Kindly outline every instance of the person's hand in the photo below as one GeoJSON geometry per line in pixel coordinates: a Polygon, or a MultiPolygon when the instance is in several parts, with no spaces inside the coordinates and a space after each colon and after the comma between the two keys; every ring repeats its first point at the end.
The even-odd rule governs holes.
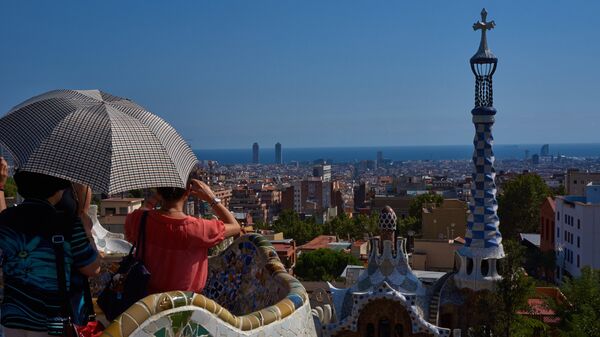
{"type": "Polygon", "coordinates": [[[203,182],[196,179],[192,179],[191,182],[191,192],[203,201],[208,202],[212,201],[215,197],[214,193],[207,184],[203,182]]]}
{"type": "Polygon", "coordinates": [[[0,157],[0,188],[4,188],[7,180],[8,178],[8,165],[6,161],[3,157],[0,157]]]}

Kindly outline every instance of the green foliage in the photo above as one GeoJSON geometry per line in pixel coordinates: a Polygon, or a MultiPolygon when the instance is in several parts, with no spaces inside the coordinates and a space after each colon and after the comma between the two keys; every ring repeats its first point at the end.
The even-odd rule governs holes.
{"type": "Polygon", "coordinates": [[[539,232],[539,225],[540,207],[546,197],[551,196],[551,191],[540,176],[536,174],[527,173],[517,176],[513,179],[507,182],[502,186],[503,192],[498,198],[498,212],[501,224],[502,235],[506,238],[517,239],[520,233],[532,233],[539,232]]]}
{"type": "Polygon", "coordinates": [[[433,193],[428,193],[426,194],[422,194],[417,196],[410,201],[409,208],[409,215],[418,219],[420,223],[422,219],[422,209],[424,204],[428,204],[435,203],[437,207],[442,204],[444,199],[443,196],[433,193]]]}
{"type": "Polygon", "coordinates": [[[350,219],[345,213],[342,213],[324,225],[324,234],[340,236],[340,239],[355,239],[353,240],[363,239],[365,234],[369,233],[373,235],[378,235],[378,216],[375,214],[368,216],[362,214],[350,219]]]}
{"type": "Polygon", "coordinates": [[[128,193],[129,197],[134,198],[143,198],[144,196],[144,194],[142,189],[137,189],[135,190],[130,190],[128,193]]]}
{"type": "Polygon", "coordinates": [[[285,238],[294,238],[299,246],[311,240],[319,235],[335,235],[344,240],[349,238],[355,240],[362,239],[365,233],[378,234],[378,218],[376,214],[370,216],[364,215],[359,215],[353,218],[348,217],[344,212],[335,218],[323,225],[317,224],[313,218],[302,220],[298,214],[292,210],[284,210],[276,221],[270,226],[263,224],[257,224],[257,228],[264,229],[271,229],[277,232],[283,232],[285,238]]]}
{"type": "Polygon", "coordinates": [[[15,197],[17,193],[17,188],[14,180],[12,177],[8,177],[6,183],[4,187],[4,191],[5,197],[15,197]]]}
{"type": "Polygon", "coordinates": [[[271,229],[269,225],[263,221],[259,220],[253,224],[253,227],[256,229],[267,230],[271,229]]]}
{"type": "Polygon", "coordinates": [[[297,245],[301,245],[309,241],[315,237],[324,233],[324,229],[322,225],[317,224],[314,220],[314,218],[310,218],[306,220],[301,220],[298,214],[292,210],[284,210],[273,224],[272,229],[277,232],[282,232],[285,238],[292,238],[296,241],[297,245]]]}
{"type": "Polygon", "coordinates": [[[412,216],[410,216],[403,219],[398,219],[398,233],[399,235],[404,237],[408,237],[408,231],[413,231],[417,233],[421,232],[422,225],[421,221],[417,218],[412,216]]]}
{"type": "Polygon", "coordinates": [[[340,251],[336,251],[329,249],[320,249],[310,252],[302,253],[299,257],[294,271],[297,277],[305,281],[331,281],[336,279],[343,271],[347,265],[362,265],[360,261],[350,254],[340,251]]]}
{"type": "Polygon", "coordinates": [[[562,195],[566,195],[566,191],[565,186],[561,184],[557,187],[550,187],[550,189],[552,196],[562,195]]]}
{"type": "Polygon", "coordinates": [[[562,319],[561,324],[562,335],[570,337],[600,336],[600,270],[593,270],[588,267],[583,267],[580,278],[569,279],[567,278],[562,287],[561,290],[569,302],[557,304],[557,312],[562,319]]]}

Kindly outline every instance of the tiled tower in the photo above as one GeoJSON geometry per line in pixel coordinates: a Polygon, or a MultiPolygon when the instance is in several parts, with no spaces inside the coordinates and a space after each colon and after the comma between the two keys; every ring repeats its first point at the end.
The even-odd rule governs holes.
{"type": "Polygon", "coordinates": [[[487,44],[486,31],[495,27],[494,21],[486,21],[487,13],[484,8],[481,13],[482,19],[473,25],[474,30],[481,30],[481,39],[478,51],[470,60],[471,69],[475,76],[475,107],[471,112],[476,131],[474,142],[473,164],[474,168],[469,206],[470,211],[464,245],[458,252],[461,262],[460,270],[455,277],[455,281],[460,288],[468,288],[476,291],[486,289],[492,289],[495,281],[502,278],[497,272],[497,260],[504,257],[501,235],[499,229],[499,219],[497,213],[497,206],[494,161],[492,129],[495,119],[496,110],[493,105],[492,77],[497,67],[497,58],[489,49],[487,44]]]}

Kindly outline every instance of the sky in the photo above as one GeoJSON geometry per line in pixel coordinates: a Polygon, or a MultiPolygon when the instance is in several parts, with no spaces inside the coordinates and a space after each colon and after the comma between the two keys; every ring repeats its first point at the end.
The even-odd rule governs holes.
{"type": "Polygon", "coordinates": [[[55,1],[3,0],[0,4],[0,115],[27,98],[54,89],[97,89],[131,99],[171,123],[195,149],[250,148],[255,141],[265,148],[280,142],[285,147],[441,145],[470,144],[474,134],[470,111],[473,106],[474,80],[467,62],[479,46],[480,32],[474,32],[471,25],[480,18],[481,7],[486,7],[497,27],[488,34],[489,47],[500,58],[494,81],[494,102],[498,111],[494,133],[496,144],[551,143],[600,143],[600,109],[597,101],[600,96],[600,30],[598,20],[600,1],[592,0],[473,0],[365,1],[339,0],[141,1],[55,1]]]}

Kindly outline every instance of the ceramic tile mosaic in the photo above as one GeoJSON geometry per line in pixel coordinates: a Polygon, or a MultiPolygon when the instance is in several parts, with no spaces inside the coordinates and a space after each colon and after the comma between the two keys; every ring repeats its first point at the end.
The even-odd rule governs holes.
{"type": "Polygon", "coordinates": [[[184,336],[285,336],[317,337],[307,295],[301,283],[286,272],[270,242],[261,236],[252,234],[239,238],[227,249],[218,256],[209,260],[209,268],[211,275],[209,293],[215,300],[203,295],[186,292],[173,292],[151,295],[139,301],[120,316],[105,330],[104,336],[116,337],[129,336],[163,336],[167,337],[184,336]]]}
{"type": "Polygon", "coordinates": [[[352,294],[352,310],[350,315],[339,321],[324,325],[323,330],[323,336],[334,336],[339,332],[344,330],[357,331],[357,323],[363,307],[370,302],[380,299],[385,299],[396,302],[403,306],[409,315],[412,323],[412,333],[423,333],[438,337],[446,337],[450,336],[450,329],[438,327],[426,321],[416,304],[417,300],[417,296],[413,294],[404,294],[396,290],[386,282],[384,282],[376,288],[372,288],[367,292],[356,292],[352,294]]]}
{"type": "Polygon", "coordinates": [[[334,336],[345,331],[358,331],[358,321],[364,307],[373,301],[382,300],[398,303],[406,312],[410,318],[411,325],[411,333],[416,334],[420,333],[438,337],[446,337],[450,335],[450,330],[438,327],[428,322],[425,318],[428,314],[430,295],[422,283],[413,272],[408,263],[405,246],[405,239],[398,237],[395,248],[391,240],[383,240],[382,254],[379,253],[379,240],[373,240],[367,268],[360,274],[355,284],[349,288],[343,289],[336,288],[329,284],[333,301],[333,311],[329,308],[316,308],[312,311],[314,316],[316,329],[325,337],[334,336]],[[326,310],[331,313],[325,315],[326,310]]]}
{"type": "Polygon", "coordinates": [[[260,244],[265,244],[257,238],[249,236],[242,240],[237,241],[221,254],[210,259],[207,282],[203,294],[226,308],[234,314],[238,315],[254,311],[272,305],[281,299],[285,297],[287,290],[284,284],[270,277],[270,273],[264,266],[269,258],[277,256],[275,250],[267,246],[263,245],[262,249],[267,255],[259,254],[260,244]],[[255,243],[253,239],[258,239],[255,243]]]}

